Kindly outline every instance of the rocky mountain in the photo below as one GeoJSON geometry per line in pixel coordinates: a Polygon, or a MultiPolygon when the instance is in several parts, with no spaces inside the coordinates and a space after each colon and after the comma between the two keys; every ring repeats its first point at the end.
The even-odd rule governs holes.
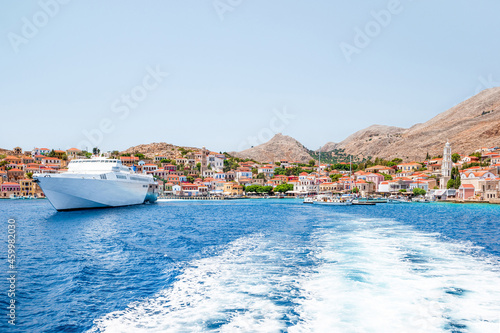
{"type": "Polygon", "coordinates": [[[0,155],[13,155],[13,151],[11,150],[0,148],[0,155]]]}
{"type": "Polygon", "coordinates": [[[320,148],[322,152],[332,151],[338,149],[342,149],[348,152],[357,150],[362,144],[368,144],[366,148],[363,152],[363,155],[370,156],[377,156],[377,153],[385,146],[397,140],[406,129],[403,128],[381,125],[374,125],[354,133],[340,143],[329,142],[320,148]],[[372,142],[377,142],[377,145],[369,144],[372,142]]]}
{"type": "Polygon", "coordinates": [[[329,152],[334,150],[337,149],[338,145],[338,143],[332,142],[328,142],[325,144],[320,148],[319,148],[314,152],[317,152],[321,150],[321,152],[329,152]]]}
{"type": "Polygon", "coordinates": [[[389,159],[399,157],[408,160],[423,160],[428,152],[432,155],[442,154],[444,145],[448,140],[451,144],[454,152],[468,154],[481,147],[500,145],[500,87],[485,90],[424,123],[415,125],[408,129],[388,126],[374,125],[353,134],[341,142],[335,145],[327,144],[328,148],[321,151],[332,151],[336,149],[343,149],[346,154],[366,157],[370,156],[389,159]]]}
{"type": "MultiPolygon", "coordinates": [[[[332,157],[345,158],[350,155],[361,158],[378,157],[389,159],[399,157],[405,160],[423,160],[427,153],[434,155],[442,154],[444,145],[448,140],[451,144],[453,152],[468,154],[481,147],[500,145],[500,87],[485,90],[424,123],[415,125],[407,129],[397,127],[381,125],[373,125],[351,135],[339,143],[329,142],[321,147],[321,152],[331,152],[332,157]]],[[[261,162],[266,161],[288,160],[299,161],[307,163],[311,158],[310,151],[299,142],[291,137],[278,133],[267,143],[239,152],[233,152],[229,154],[242,158],[250,158],[261,162]]],[[[177,156],[180,151],[189,150],[195,151],[199,148],[187,147],[181,147],[165,143],[153,143],[129,148],[121,153],[141,153],[150,158],[158,154],[164,155],[170,158],[177,156]]]]}
{"type": "Polygon", "coordinates": [[[296,161],[307,163],[311,158],[309,150],[296,140],[294,138],[278,133],[272,139],[265,143],[249,149],[244,150],[240,152],[230,152],[231,155],[242,158],[249,158],[260,162],[269,161],[277,161],[281,160],[296,161]]]}
{"type": "Polygon", "coordinates": [[[163,142],[158,143],[143,144],[128,148],[127,150],[120,152],[120,154],[131,154],[140,153],[144,154],[146,158],[152,158],[157,155],[165,156],[168,158],[174,158],[180,155],[180,152],[184,150],[189,151],[197,151],[201,149],[193,147],[185,147],[177,146],[163,142]]]}

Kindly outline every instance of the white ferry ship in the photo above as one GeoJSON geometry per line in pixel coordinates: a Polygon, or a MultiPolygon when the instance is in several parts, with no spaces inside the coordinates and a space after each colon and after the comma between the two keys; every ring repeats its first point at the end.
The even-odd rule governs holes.
{"type": "Polygon", "coordinates": [[[114,159],[95,158],[91,159],[72,160],[69,164],[67,172],[55,174],[35,174],[33,178],[41,188],[55,209],[59,211],[68,210],[92,208],[115,207],[142,204],[148,202],[156,202],[158,193],[158,185],[152,176],[133,173],[129,167],[123,165],[120,160],[114,159]]]}

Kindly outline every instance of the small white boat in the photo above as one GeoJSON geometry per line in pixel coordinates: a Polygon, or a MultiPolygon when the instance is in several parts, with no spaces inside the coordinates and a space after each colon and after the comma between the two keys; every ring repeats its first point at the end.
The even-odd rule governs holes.
{"type": "Polygon", "coordinates": [[[316,200],[313,201],[314,204],[325,205],[329,205],[344,206],[353,205],[352,200],[348,200],[343,198],[321,197],[316,200]]]}
{"type": "Polygon", "coordinates": [[[398,204],[409,203],[412,202],[404,199],[394,198],[389,198],[387,201],[387,203],[392,204],[398,204]]]}
{"type": "Polygon", "coordinates": [[[303,201],[303,203],[308,204],[313,204],[314,202],[314,198],[312,197],[305,197],[303,201]]]}

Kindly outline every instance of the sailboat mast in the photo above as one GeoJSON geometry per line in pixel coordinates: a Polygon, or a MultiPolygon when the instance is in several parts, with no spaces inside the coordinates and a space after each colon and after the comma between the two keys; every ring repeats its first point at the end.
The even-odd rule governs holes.
{"type": "Polygon", "coordinates": [[[320,145],[318,153],[319,155],[318,169],[318,173],[320,174],[321,166],[321,147],[320,145]]]}
{"type": "Polygon", "coordinates": [[[350,173],[351,189],[351,196],[353,192],[352,174],[352,156],[350,156],[350,173]]]}

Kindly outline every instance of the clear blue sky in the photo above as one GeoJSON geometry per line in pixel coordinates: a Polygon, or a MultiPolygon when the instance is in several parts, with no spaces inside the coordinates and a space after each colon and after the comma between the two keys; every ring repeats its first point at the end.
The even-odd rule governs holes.
{"type": "Polygon", "coordinates": [[[397,6],[390,1],[293,1],[289,0],[151,1],[73,1],[54,7],[54,0],[30,1],[3,1],[0,16],[0,72],[1,148],[24,147],[68,148],[84,144],[84,131],[90,131],[102,150],[123,149],[137,144],[163,141],[179,145],[204,146],[217,151],[229,151],[260,143],[272,132],[279,130],[313,149],[329,141],[340,141],[354,132],[375,123],[405,127],[427,120],[490,85],[500,82],[499,1],[419,1],[401,0],[397,6]],[[358,36],[358,48],[348,61],[340,45],[349,45],[354,47],[358,29],[370,32],[369,41],[358,36]],[[133,92],[138,100],[128,110],[121,98],[133,92]],[[154,81],[147,72],[158,68],[169,75],[154,81]],[[285,109],[294,116],[284,121],[276,118],[274,111],[285,109]],[[383,11],[381,17],[378,24],[372,13],[383,11]],[[95,131],[101,124],[105,130],[100,137],[95,131]],[[45,11],[53,15],[44,14],[41,3],[47,3],[45,11]],[[29,30],[31,24],[39,31],[29,30]]]}

